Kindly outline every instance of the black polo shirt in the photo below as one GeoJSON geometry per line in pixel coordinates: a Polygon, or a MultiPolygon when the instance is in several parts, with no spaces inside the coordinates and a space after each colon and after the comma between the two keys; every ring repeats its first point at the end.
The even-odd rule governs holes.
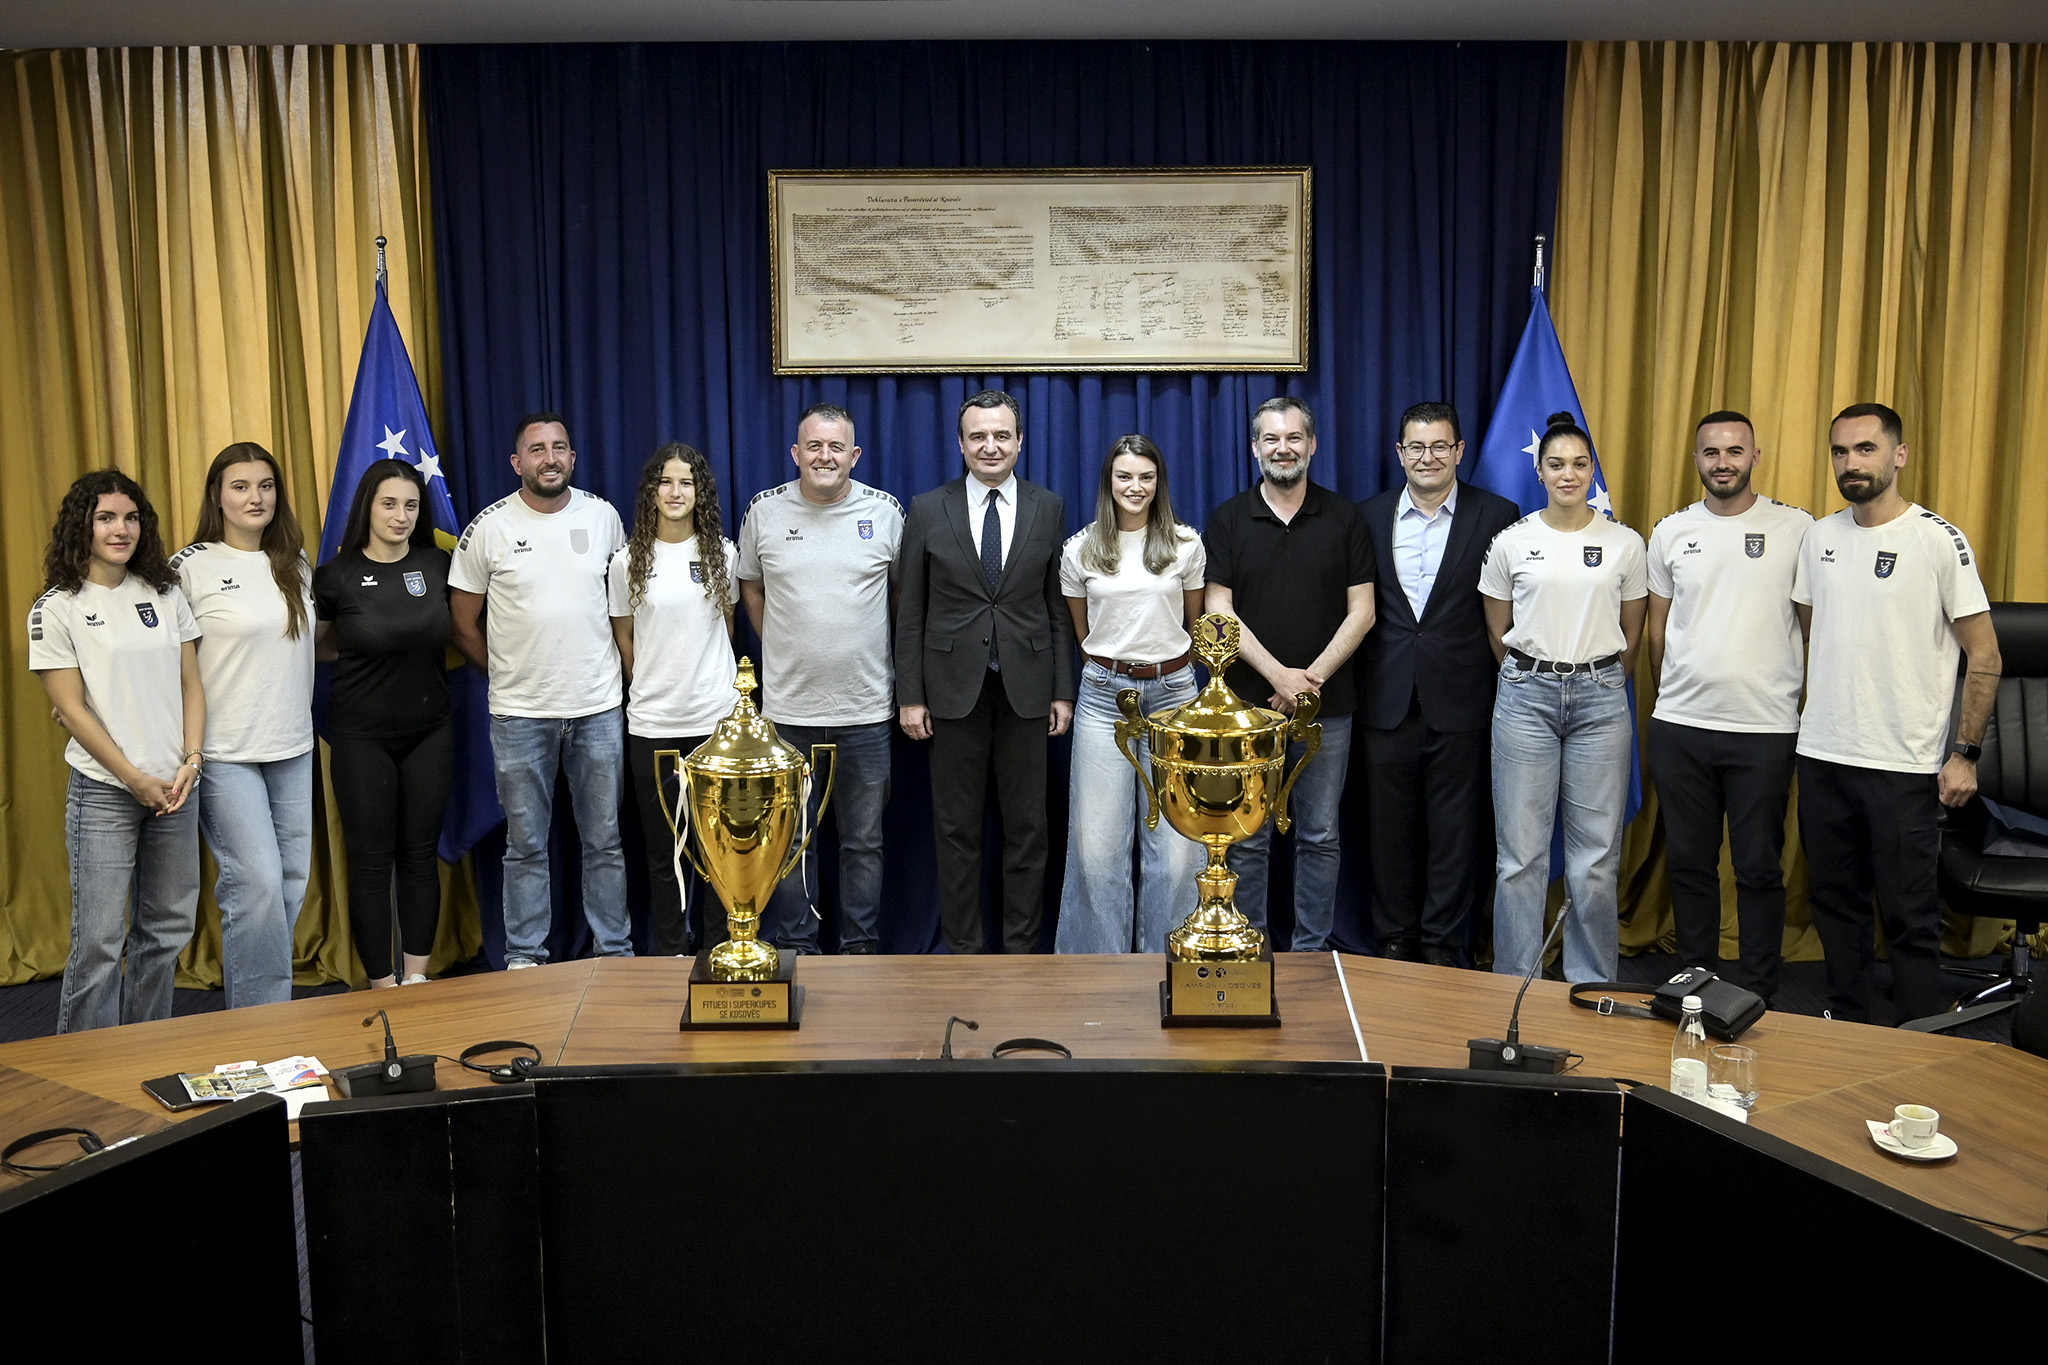
{"type": "MultiPolygon", "coordinates": [[[[1269,507],[1257,485],[1220,505],[1210,517],[1205,535],[1207,581],[1231,589],[1235,612],[1270,653],[1287,667],[1306,668],[1335,636],[1347,613],[1347,589],[1376,582],[1376,560],[1364,517],[1357,503],[1310,482],[1303,504],[1291,522],[1282,522],[1269,507]]],[[[1321,715],[1344,718],[1355,711],[1354,654],[1323,687],[1321,715]]],[[[1271,685],[1246,663],[1238,662],[1227,672],[1227,684],[1245,700],[1264,706],[1273,692],[1271,685]]]]}

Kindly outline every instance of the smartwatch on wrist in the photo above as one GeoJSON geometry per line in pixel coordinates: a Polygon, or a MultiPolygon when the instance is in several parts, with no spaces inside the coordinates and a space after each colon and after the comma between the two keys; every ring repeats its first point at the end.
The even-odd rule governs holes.
{"type": "Polygon", "coordinates": [[[1981,744],[1974,744],[1958,741],[1952,747],[1953,754],[1973,763],[1981,759],[1982,749],[1981,744]]]}

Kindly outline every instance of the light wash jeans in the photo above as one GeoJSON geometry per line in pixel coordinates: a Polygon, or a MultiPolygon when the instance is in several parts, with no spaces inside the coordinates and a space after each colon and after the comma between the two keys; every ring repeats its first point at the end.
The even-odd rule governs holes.
{"type": "MultiPolygon", "coordinates": [[[[1164,953],[1166,935],[1195,909],[1198,899],[1194,878],[1206,861],[1204,846],[1176,832],[1162,813],[1156,830],[1143,827],[1145,805],[1137,774],[1118,748],[1114,726],[1122,718],[1115,699],[1125,687],[1138,689],[1145,715],[1185,703],[1196,695],[1195,669],[1190,665],[1160,679],[1132,680],[1091,661],[1084,663],[1072,728],[1069,840],[1055,945],[1059,953],[1164,953]],[[1135,924],[1131,858],[1134,832],[1139,846],[1140,877],[1135,889],[1135,924]]],[[[1150,776],[1149,745],[1141,735],[1134,747],[1150,776]]]]}
{"type": "Polygon", "coordinates": [[[1569,983],[1614,980],[1618,964],[1618,864],[1630,769],[1632,731],[1623,667],[1617,662],[1593,673],[1541,674],[1521,670],[1511,657],[1501,665],[1492,729],[1492,782],[1498,852],[1494,922],[1495,972],[1517,976],[1528,974],[1542,945],[1552,834],[1562,807],[1565,878],[1571,913],[1563,931],[1564,972],[1569,983]]]}
{"type": "MultiPolygon", "coordinates": [[[[878,945],[883,865],[883,818],[890,797],[892,720],[862,725],[836,726],[777,725],[779,736],[809,758],[813,744],[836,744],[836,754],[825,763],[838,765],[831,773],[831,809],[839,835],[840,950],[854,945],[878,945]]],[[[801,953],[819,953],[820,918],[813,909],[820,892],[816,837],[820,801],[824,797],[826,770],[813,772],[809,821],[814,837],[799,866],[780,882],[771,897],[772,913],[768,921],[776,946],[801,953]]]]}
{"type": "Polygon", "coordinates": [[[552,919],[552,889],[548,847],[557,774],[566,773],[581,844],[583,908],[600,956],[632,956],[624,861],[619,828],[619,806],[625,762],[623,708],[573,718],[538,718],[492,715],[491,728],[497,793],[507,818],[503,900],[506,963],[548,961],[547,939],[552,919]]]}
{"type": "Polygon", "coordinates": [[[200,877],[195,796],[177,813],[157,818],[124,787],[102,783],[71,770],[65,820],[72,889],[71,945],[61,989],[57,1030],[66,1033],[171,1017],[177,956],[194,933],[200,877]]]}
{"type": "Polygon", "coordinates": [[[222,914],[223,974],[227,1009],[291,1000],[295,928],[307,887],[311,863],[313,758],[311,749],[299,756],[265,763],[210,762],[205,767],[197,794],[200,829],[220,868],[215,893],[222,914]]]}
{"type": "MultiPolygon", "coordinates": [[[[1322,736],[1319,753],[1300,777],[1288,798],[1294,849],[1295,920],[1290,951],[1328,951],[1334,923],[1334,900],[1341,864],[1338,818],[1350,757],[1353,716],[1321,718],[1322,736]]],[[[1236,907],[1263,931],[1267,927],[1268,870],[1274,823],[1270,817],[1255,836],[1231,846],[1227,861],[1239,877],[1235,893],[1236,907]]],[[[1307,748],[1303,743],[1289,743],[1285,773],[1292,773],[1307,748]]]]}

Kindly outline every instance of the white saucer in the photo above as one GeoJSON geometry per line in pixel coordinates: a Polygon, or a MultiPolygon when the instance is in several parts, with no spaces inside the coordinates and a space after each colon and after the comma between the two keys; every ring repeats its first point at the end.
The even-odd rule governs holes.
{"type": "Polygon", "coordinates": [[[1874,1144],[1890,1154],[1914,1161],[1933,1161],[1946,1159],[1955,1155],[1958,1150],[1957,1144],[1947,1134],[1937,1132],[1929,1144],[1918,1148],[1908,1147],[1897,1142],[1891,1135],[1887,1123],[1875,1120],[1865,1120],[1874,1144]]]}

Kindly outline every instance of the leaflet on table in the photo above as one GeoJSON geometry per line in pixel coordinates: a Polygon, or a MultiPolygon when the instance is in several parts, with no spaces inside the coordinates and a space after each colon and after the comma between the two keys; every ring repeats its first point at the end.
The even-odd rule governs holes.
{"type": "Polygon", "coordinates": [[[196,1075],[180,1072],[180,1078],[191,1098],[198,1102],[230,1101],[249,1094],[287,1090],[320,1085],[327,1072],[315,1057],[297,1055],[267,1064],[257,1064],[254,1060],[220,1065],[213,1072],[196,1075]]]}

